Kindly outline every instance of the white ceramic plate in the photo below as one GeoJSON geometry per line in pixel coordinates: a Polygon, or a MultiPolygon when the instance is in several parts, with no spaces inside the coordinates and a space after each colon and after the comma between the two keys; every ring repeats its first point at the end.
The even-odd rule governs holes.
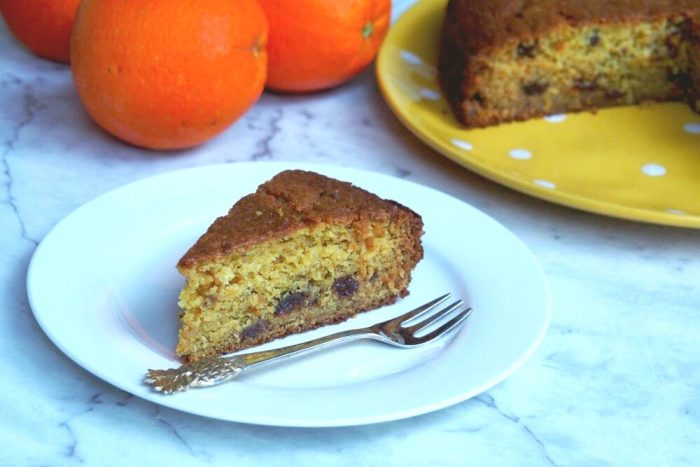
{"type": "Polygon", "coordinates": [[[225,420],[279,426],[345,426],[395,420],[433,411],[472,397],[502,381],[526,360],[543,338],[550,317],[550,297],[544,276],[532,254],[512,233],[486,215],[464,203],[432,189],[379,174],[339,167],[293,163],[245,163],[202,167],[169,173],[127,185],[89,202],[62,220],[42,241],[31,262],[28,274],[28,294],[35,317],[50,339],[75,362],[107,382],[144,399],[182,411],[225,420]],[[173,352],[178,325],[177,295],[184,282],[173,265],[215,218],[225,213],[230,205],[281,170],[294,168],[311,170],[345,180],[411,207],[423,216],[425,257],[415,270],[409,296],[394,305],[361,315],[347,322],[276,341],[260,348],[286,345],[347,328],[367,325],[402,313],[447,291],[465,299],[476,311],[466,327],[453,338],[416,349],[402,350],[374,342],[356,342],[275,366],[253,370],[233,383],[164,397],[141,383],[146,369],[177,366],[173,352]]]}

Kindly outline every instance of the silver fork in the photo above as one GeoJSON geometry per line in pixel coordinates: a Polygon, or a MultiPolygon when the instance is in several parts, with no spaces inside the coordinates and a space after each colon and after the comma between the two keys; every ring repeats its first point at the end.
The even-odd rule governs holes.
{"type": "Polygon", "coordinates": [[[234,355],[216,356],[181,365],[181,367],[163,370],[148,370],[144,382],[152,386],[155,391],[169,394],[191,388],[206,387],[223,383],[232,380],[245,370],[264,364],[306,354],[335,345],[360,339],[371,339],[402,348],[410,348],[431,342],[453,331],[470,316],[472,309],[468,308],[456,312],[464,302],[459,300],[431,314],[436,307],[451,295],[448,293],[398,317],[364,328],[351,329],[297,344],[270,350],[234,355]],[[420,333],[439,319],[450,319],[429,332],[420,333]]]}

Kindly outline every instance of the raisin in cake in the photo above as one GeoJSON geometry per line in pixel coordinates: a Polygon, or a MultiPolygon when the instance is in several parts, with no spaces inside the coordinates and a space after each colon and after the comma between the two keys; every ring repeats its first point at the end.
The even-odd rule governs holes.
{"type": "Polygon", "coordinates": [[[478,127],[550,114],[651,101],[686,101],[697,111],[700,107],[700,0],[450,0],[442,32],[439,66],[441,86],[458,120],[468,127],[478,127]]]}
{"type": "Polygon", "coordinates": [[[179,261],[177,267],[187,280],[178,300],[182,309],[177,354],[185,361],[194,361],[205,357],[243,349],[287,335],[342,321],[358,313],[391,303],[406,295],[412,270],[423,255],[421,240],[423,225],[419,214],[393,201],[385,200],[350,184],[307,171],[285,171],[258,187],[256,192],[241,199],[231,208],[226,216],[218,218],[179,261]]]}

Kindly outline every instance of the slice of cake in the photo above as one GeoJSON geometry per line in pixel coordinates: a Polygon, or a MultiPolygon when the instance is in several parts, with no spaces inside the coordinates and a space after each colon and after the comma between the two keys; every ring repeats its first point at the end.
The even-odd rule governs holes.
{"type": "Polygon", "coordinates": [[[450,0],[447,10],[442,35],[438,69],[441,86],[458,120],[468,127],[480,127],[550,114],[653,101],[686,101],[696,110],[700,110],[700,0],[629,0],[625,1],[591,0],[450,0]]]}
{"type": "Polygon", "coordinates": [[[179,261],[177,267],[187,280],[180,295],[181,325],[176,352],[183,361],[194,361],[205,357],[243,349],[287,335],[342,321],[358,313],[391,303],[408,294],[411,272],[423,255],[421,240],[423,224],[419,215],[396,202],[382,199],[353,185],[310,172],[294,170],[282,172],[236,203],[224,217],[219,217],[179,261]]]}

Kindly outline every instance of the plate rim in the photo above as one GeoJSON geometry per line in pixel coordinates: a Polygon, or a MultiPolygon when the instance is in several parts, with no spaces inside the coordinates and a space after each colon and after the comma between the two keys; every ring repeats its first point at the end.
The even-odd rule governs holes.
{"type": "Polygon", "coordinates": [[[332,427],[365,425],[403,419],[435,411],[469,399],[498,384],[507,378],[527,361],[541,344],[549,326],[552,310],[552,296],[547,279],[536,257],[516,235],[489,215],[469,204],[437,189],[381,173],[337,165],[273,161],[271,162],[249,162],[205,165],[171,171],[137,180],[111,190],[85,203],[69,213],[54,226],[42,240],[32,256],[27,272],[27,294],[32,312],[41,329],[55,346],[76,364],[95,376],[111,385],[154,403],[190,414],[226,421],[260,425],[298,427],[332,427]],[[281,420],[274,417],[223,417],[184,408],[168,402],[173,401],[169,397],[154,393],[148,398],[142,393],[136,393],[130,390],[127,383],[120,384],[108,376],[106,371],[97,371],[78,353],[74,352],[74,348],[61,342],[42,316],[42,312],[37,312],[35,275],[45,250],[51,241],[45,242],[58,227],[71,222],[72,217],[82,209],[96,203],[108,196],[116,196],[119,191],[135,185],[152,183],[175,174],[201,170],[205,172],[212,170],[237,168],[243,165],[258,168],[264,166],[281,170],[290,168],[311,169],[336,171],[372,174],[381,178],[388,178],[409,186],[415,185],[454,200],[503,231],[527,257],[534,268],[532,272],[536,273],[542,288],[544,303],[544,319],[536,337],[525,351],[494,379],[486,381],[468,391],[462,391],[457,395],[397,413],[388,412],[378,416],[338,419],[334,421],[306,419],[300,420],[289,419],[281,420]]]}
{"type": "Polygon", "coordinates": [[[446,143],[434,137],[418,125],[402,109],[396,96],[399,90],[391,84],[387,70],[390,50],[394,43],[395,37],[401,33],[403,27],[424,17],[441,14],[449,0],[432,0],[418,2],[403,14],[390,29],[378,52],[375,69],[375,74],[381,94],[394,115],[417,138],[440,154],[461,166],[501,185],[547,202],[586,212],[613,218],[650,224],[693,229],[700,229],[700,216],[687,214],[682,216],[670,213],[627,206],[617,203],[611,203],[572,193],[551,190],[523,180],[475,162],[467,157],[463,157],[446,143]]]}

